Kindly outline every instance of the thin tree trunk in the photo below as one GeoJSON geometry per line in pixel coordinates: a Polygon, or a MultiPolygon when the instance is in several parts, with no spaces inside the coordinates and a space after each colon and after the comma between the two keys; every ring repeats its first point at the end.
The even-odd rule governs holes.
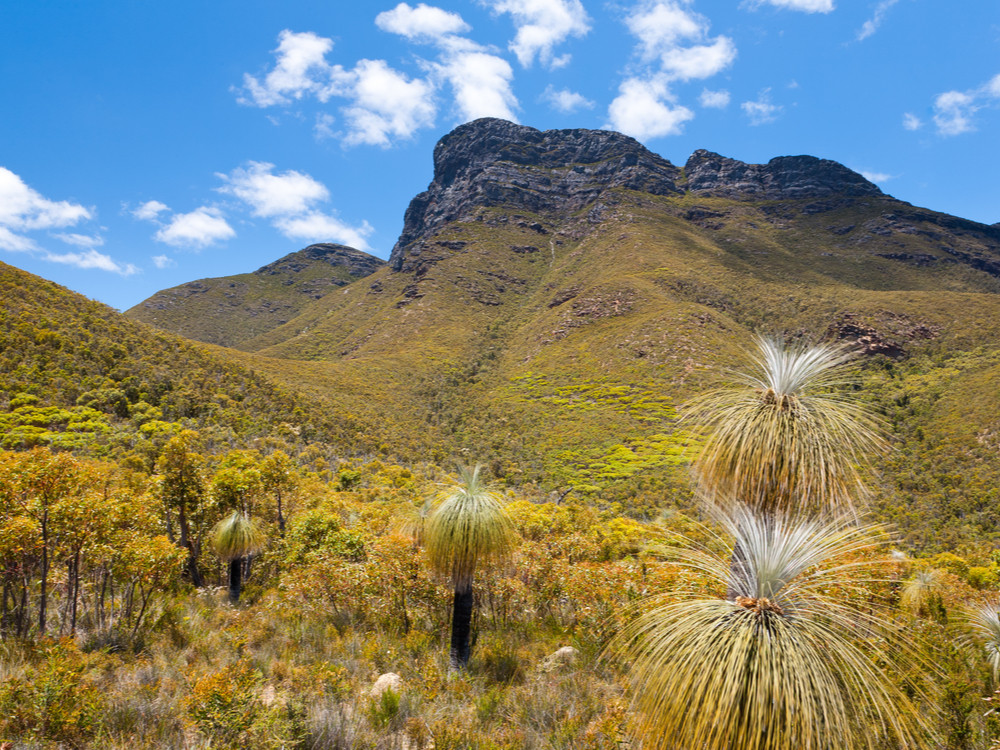
{"type": "Polygon", "coordinates": [[[48,528],[47,521],[48,512],[47,508],[43,513],[41,521],[42,547],[41,578],[38,624],[39,632],[39,636],[44,636],[46,630],[47,602],[47,590],[49,565],[48,552],[48,528]]]}
{"type": "Polygon", "coordinates": [[[77,615],[77,605],[79,594],[79,571],[80,553],[79,550],[75,553],[72,565],[72,595],[71,618],[71,635],[75,635],[76,631],[77,615]]]}
{"type": "Polygon", "coordinates": [[[471,652],[470,638],[471,634],[471,623],[474,600],[471,584],[463,591],[456,587],[454,595],[450,654],[450,669],[455,670],[464,669],[468,664],[471,652]]]}
{"type": "Polygon", "coordinates": [[[188,553],[188,559],[187,564],[190,577],[193,585],[198,588],[202,588],[204,584],[197,566],[197,558],[193,544],[190,538],[190,531],[184,506],[181,504],[179,514],[180,538],[181,546],[187,549],[188,553]]]}
{"type": "Polygon", "coordinates": [[[282,510],[282,498],[280,489],[276,490],[277,510],[277,517],[279,528],[280,537],[284,538],[285,534],[285,521],[282,510]]]}
{"type": "Polygon", "coordinates": [[[242,558],[238,558],[229,562],[229,600],[232,605],[238,604],[240,598],[242,586],[242,558]]]}

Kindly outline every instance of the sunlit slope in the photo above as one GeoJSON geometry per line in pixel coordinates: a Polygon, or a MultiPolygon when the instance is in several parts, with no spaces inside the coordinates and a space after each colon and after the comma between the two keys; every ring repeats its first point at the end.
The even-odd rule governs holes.
{"type": "Polygon", "coordinates": [[[334,413],[327,401],[303,396],[292,386],[282,384],[191,341],[138,324],[106,306],[36,276],[0,262],[0,445],[11,450],[44,445],[148,462],[155,457],[156,446],[181,429],[198,429],[209,446],[246,446],[256,441],[279,441],[291,446],[317,442],[345,452],[364,446],[369,437],[350,419],[334,413]]]}
{"type": "Polygon", "coordinates": [[[244,342],[283,324],[295,316],[312,301],[369,274],[386,264],[370,254],[344,246],[326,243],[314,245],[290,254],[251,273],[194,281],[161,291],[125,312],[130,318],[204,342],[245,349],[244,342]]]}

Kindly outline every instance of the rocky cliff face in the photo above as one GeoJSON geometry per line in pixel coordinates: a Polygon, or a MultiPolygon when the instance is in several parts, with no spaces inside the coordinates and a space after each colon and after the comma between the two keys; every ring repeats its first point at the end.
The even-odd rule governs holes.
{"type": "Polygon", "coordinates": [[[825,197],[832,195],[854,197],[883,195],[880,189],[862,176],[836,162],[809,156],[790,156],[773,158],[766,164],[748,164],[704,150],[697,150],[685,164],[686,189],[693,193],[739,200],[776,200],[825,197]]]}
{"type": "Polygon", "coordinates": [[[554,213],[565,216],[597,200],[604,190],[619,187],[660,195],[691,193],[742,200],[810,199],[838,195],[847,197],[883,195],[879,189],[860,175],[835,162],[808,156],[778,157],[763,165],[747,164],[703,150],[693,153],[683,171],[631,138],[615,132],[583,129],[543,131],[488,117],[462,125],[440,140],[434,151],[434,178],[427,190],[414,198],[405,214],[404,227],[388,261],[395,270],[413,270],[424,250],[423,241],[447,222],[469,219],[479,207],[502,206],[543,214],[554,213]]]}
{"type": "Polygon", "coordinates": [[[681,192],[676,183],[681,174],[678,168],[629,137],[609,131],[579,129],[542,131],[497,119],[485,118],[462,125],[440,140],[434,150],[434,178],[427,191],[415,197],[406,211],[403,230],[388,261],[397,271],[409,267],[421,251],[420,241],[446,223],[467,218],[479,207],[503,205],[536,213],[557,212],[566,215],[592,202],[606,189],[620,187],[661,195],[681,192]]]}

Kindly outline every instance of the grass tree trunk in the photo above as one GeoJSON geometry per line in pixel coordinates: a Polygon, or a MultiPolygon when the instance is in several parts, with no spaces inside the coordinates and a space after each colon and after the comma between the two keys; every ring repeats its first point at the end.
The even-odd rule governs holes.
{"type": "Polygon", "coordinates": [[[470,659],[471,649],[471,624],[474,601],[472,586],[463,587],[456,587],[454,595],[450,655],[450,666],[453,671],[466,668],[470,659]]]}
{"type": "Polygon", "coordinates": [[[229,561],[229,600],[231,604],[237,604],[240,598],[242,589],[242,570],[243,558],[237,558],[229,561]]]}

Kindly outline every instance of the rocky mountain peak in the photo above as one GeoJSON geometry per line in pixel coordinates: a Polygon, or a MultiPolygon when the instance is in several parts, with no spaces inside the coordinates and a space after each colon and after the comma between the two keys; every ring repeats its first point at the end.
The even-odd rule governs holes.
{"type": "Polygon", "coordinates": [[[833,194],[851,197],[883,195],[881,190],[861,175],[834,161],[804,155],[775,157],[766,164],[749,164],[702,149],[694,152],[685,164],[686,188],[690,192],[733,199],[772,200],[826,197],[833,194]]]}
{"type": "Polygon", "coordinates": [[[351,276],[360,277],[369,275],[385,264],[381,259],[351,247],[333,243],[317,243],[287,255],[254,271],[255,275],[271,275],[283,273],[297,273],[317,262],[325,263],[331,266],[344,268],[351,276]]]}
{"type": "Polygon", "coordinates": [[[434,150],[434,178],[427,190],[414,198],[405,214],[403,231],[391,254],[390,262],[397,271],[409,266],[421,254],[420,242],[445,223],[468,218],[480,207],[503,205],[536,213],[568,214],[594,201],[606,188],[621,187],[662,195],[681,192],[676,184],[681,170],[629,137],[612,131],[577,129],[543,131],[494,118],[483,118],[460,126],[441,139],[434,150]]]}
{"type": "Polygon", "coordinates": [[[613,131],[576,129],[542,131],[496,118],[483,118],[459,126],[439,141],[434,152],[434,178],[427,190],[412,200],[405,214],[403,230],[388,260],[395,270],[412,270],[420,265],[426,239],[447,222],[469,220],[483,207],[501,206],[561,218],[595,202],[604,190],[621,187],[657,195],[692,193],[742,200],[814,199],[830,197],[882,196],[878,187],[839,163],[810,156],[780,156],[763,165],[748,164],[700,149],[689,158],[683,172],[630,137],[613,131]]]}

